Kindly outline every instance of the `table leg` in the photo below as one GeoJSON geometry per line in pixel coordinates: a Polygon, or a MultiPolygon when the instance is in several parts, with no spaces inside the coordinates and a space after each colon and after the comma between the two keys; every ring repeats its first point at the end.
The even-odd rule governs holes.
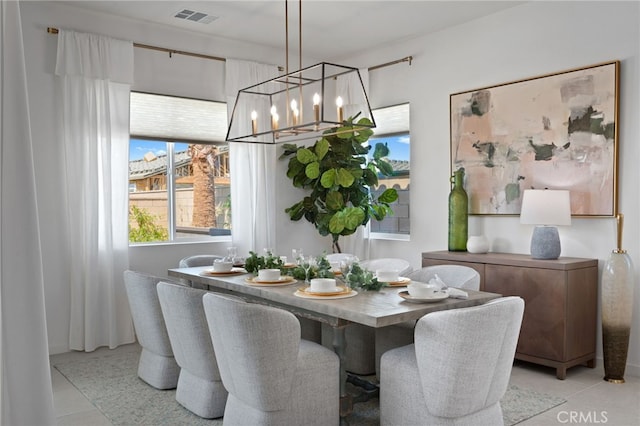
{"type": "Polygon", "coordinates": [[[332,326],[333,330],[333,338],[332,345],[335,352],[339,356],[340,374],[340,417],[347,417],[353,410],[353,399],[347,392],[346,387],[347,379],[347,375],[345,367],[346,359],[346,340],[345,333],[346,325],[338,325],[332,326]]]}

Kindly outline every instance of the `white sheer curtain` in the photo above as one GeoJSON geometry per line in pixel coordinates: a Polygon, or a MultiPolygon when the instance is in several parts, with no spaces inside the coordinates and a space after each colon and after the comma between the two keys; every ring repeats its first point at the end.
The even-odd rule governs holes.
{"type": "Polygon", "coordinates": [[[0,109],[0,224],[0,337],[0,389],[0,423],[4,425],[54,425],[55,420],[48,352],[40,239],[37,216],[36,192],[26,79],[25,63],[19,3],[14,1],[1,1],[0,6],[0,55],[0,94],[2,99],[0,109]]]}
{"type": "MultiPolygon", "coordinates": [[[[356,73],[352,73],[338,77],[336,85],[336,92],[342,95],[344,102],[345,117],[355,116],[359,112],[361,112],[357,119],[365,117],[371,118],[367,106],[360,103],[362,98],[361,93],[362,91],[360,82],[356,73]]],[[[342,252],[354,254],[361,260],[368,259],[370,254],[370,249],[369,228],[368,227],[359,227],[355,233],[349,236],[341,237],[340,242],[342,252]]],[[[367,68],[359,70],[362,81],[362,85],[368,94],[369,89],[369,76],[367,68]]]]}
{"type": "MultiPolygon", "coordinates": [[[[232,236],[234,245],[238,247],[239,254],[252,250],[262,255],[262,248],[274,248],[276,242],[275,231],[276,198],[275,185],[276,147],[272,145],[229,142],[230,152],[232,220],[233,225],[232,236]]],[[[238,90],[278,76],[277,66],[231,59],[226,60],[226,85],[228,117],[231,118],[238,90]]],[[[250,112],[242,111],[248,117],[250,112]]],[[[248,124],[251,120],[245,120],[248,124]]]]}
{"type": "Polygon", "coordinates": [[[59,30],[56,71],[61,86],[63,114],[63,140],[65,156],[66,186],[69,203],[68,211],[71,272],[70,349],[91,351],[101,346],[115,347],[135,340],[132,322],[123,282],[123,271],[129,267],[128,248],[128,184],[129,94],[133,76],[133,42],[116,40],[98,35],[59,30]]]}

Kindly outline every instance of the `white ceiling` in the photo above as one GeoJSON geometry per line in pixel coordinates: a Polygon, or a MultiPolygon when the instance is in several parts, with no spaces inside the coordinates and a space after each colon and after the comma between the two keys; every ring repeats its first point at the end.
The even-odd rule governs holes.
{"type": "MultiPolygon", "coordinates": [[[[407,1],[391,0],[345,0],[341,1],[323,0],[303,0],[302,5],[302,32],[303,56],[319,59],[349,57],[365,49],[401,41],[463,23],[523,3],[522,1],[442,1],[420,0],[407,1]]],[[[155,0],[137,1],[88,1],[63,1],[71,6],[157,23],[200,33],[285,49],[285,0],[247,1],[243,0],[211,1],[159,1],[155,0]],[[206,24],[175,18],[175,14],[184,9],[205,13],[218,17],[210,23],[206,24]]],[[[298,0],[289,0],[289,48],[291,52],[298,52],[298,0]]]]}

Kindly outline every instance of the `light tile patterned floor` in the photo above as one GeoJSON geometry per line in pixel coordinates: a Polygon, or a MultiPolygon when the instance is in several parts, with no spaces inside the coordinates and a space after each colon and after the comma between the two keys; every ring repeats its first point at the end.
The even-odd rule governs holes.
{"type": "MultiPolygon", "coordinates": [[[[539,391],[545,393],[564,397],[568,402],[519,424],[523,426],[582,425],[640,426],[640,378],[626,375],[626,384],[612,384],[602,380],[603,372],[601,364],[594,369],[579,366],[568,370],[566,380],[557,380],[553,369],[517,361],[512,372],[511,383],[520,387],[539,391]]],[[[61,426],[109,426],[110,422],[72,385],[56,370],[52,368],[52,378],[57,424],[61,426]]],[[[63,360],[70,358],[95,356],[107,349],[103,348],[93,353],[82,353],[74,352],[65,354],[53,355],[52,360],[63,360]]]]}

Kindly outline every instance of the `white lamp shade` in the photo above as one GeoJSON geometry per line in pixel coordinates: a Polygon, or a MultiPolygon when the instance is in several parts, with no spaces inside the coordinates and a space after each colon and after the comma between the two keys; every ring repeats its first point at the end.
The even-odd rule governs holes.
{"type": "Polygon", "coordinates": [[[569,190],[524,190],[520,219],[521,224],[546,225],[571,225],[571,217],[570,194],[569,190]]]}

